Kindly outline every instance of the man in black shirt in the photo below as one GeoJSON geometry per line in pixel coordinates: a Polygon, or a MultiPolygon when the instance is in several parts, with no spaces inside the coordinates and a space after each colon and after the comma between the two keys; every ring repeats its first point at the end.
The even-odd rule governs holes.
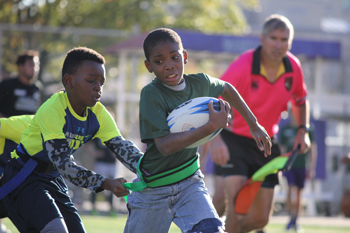
{"type": "MultiPolygon", "coordinates": [[[[37,81],[37,77],[39,72],[40,65],[39,60],[39,53],[36,51],[30,50],[26,51],[18,56],[16,63],[18,67],[18,76],[14,78],[9,78],[4,80],[0,82],[0,118],[4,117],[8,117],[20,115],[33,115],[37,110],[40,104],[40,100],[41,84],[37,81]]],[[[0,221],[0,233],[4,232],[8,232],[5,225],[3,223],[1,218],[0,221]]],[[[2,176],[3,172],[2,166],[0,169],[0,176],[2,176]]]]}
{"type": "Polygon", "coordinates": [[[0,83],[0,117],[7,117],[26,114],[35,114],[39,106],[40,100],[41,85],[38,83],[37,78],[39,71],[40,66],[38,52],[30,50],[19,55],[16,63],[18,67],[18,77],[4,80],[0,83]]]}

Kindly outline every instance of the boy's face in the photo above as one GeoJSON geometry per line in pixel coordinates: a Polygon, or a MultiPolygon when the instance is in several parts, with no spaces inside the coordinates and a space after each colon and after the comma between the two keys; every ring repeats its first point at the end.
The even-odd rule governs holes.
{"type": "Polygon", "coordinates": [[[97,62],[86,60],[82,64],[77,70],[75,74],[71,75],[65,75],[64,79],[70,103],[75,112],[80,115],[84,113],[86,107],[92,107],[98,102],[99,102],[102,94],[102,90],[106,79],[105,76],[105,69],[104,65],[97,62]]]}
{"type": "Polygon", "coordinates": [[[149,61],[145,60],[145,65],[149,72],[154,72],[156,78],[166,85],[173,86],[177,85],[183,81],[184,66],[187,62],[187,52],[181,48],[177,43],[169,41],[164,42],[159,42],[151,51],[149,57],[149,61]]]}

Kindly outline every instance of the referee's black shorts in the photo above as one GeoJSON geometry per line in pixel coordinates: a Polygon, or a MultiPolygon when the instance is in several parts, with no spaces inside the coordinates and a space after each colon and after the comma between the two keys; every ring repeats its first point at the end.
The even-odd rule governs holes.
{"type": "MultiPolygon", "coordinates": [[[[276,138],[271,138],[272,142],[271,155],[264,157],[264,151],[262,151],[258,148],[254,139],[242,136],[237,135],[227,130],[222,130],[220,134],[222,138],[227,146],[229,150],[230,155],[230,159],[227,164],[222,166],[216,165],[214,169],[216,175],[228,176],[233,175],[241,175],[245,176],[249,178],[259,169],[274,158],[281,155],[280,149],[276,138]]],[[[262,187],[273,188],[278,182],[278,178],[277,174],[273,174],[266,177],[264,183],[263,181],[262,187]]]]}

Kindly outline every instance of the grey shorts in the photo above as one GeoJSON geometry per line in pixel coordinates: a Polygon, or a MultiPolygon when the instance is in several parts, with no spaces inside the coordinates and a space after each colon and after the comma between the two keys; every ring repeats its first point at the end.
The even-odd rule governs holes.
{"type": "MultiPolygon", "coordinates": [[[[203,174],[198,170],[193,176],[173,185],[166,186],[155,188],[147,188],[139,192],[133,192],[128,195],[128,201],[127,205],[129,213],[124,233],[143,232],[143,233],[164,232],[168,232],[172,221],[184,232],[194,232],[190,230],[203,226],[207,228],[213,227],[217,229],[217,232],[223,232],[222,227],[223,225],[217,214],[203,181],[203,174]],[[202,220],[210,219],[210,221],[202,221],[202,220]]],[[[204,229],[200,232],[209,232],[204,229]]],[[[137,178],[134,182],[140,181],[137,178]]]]}

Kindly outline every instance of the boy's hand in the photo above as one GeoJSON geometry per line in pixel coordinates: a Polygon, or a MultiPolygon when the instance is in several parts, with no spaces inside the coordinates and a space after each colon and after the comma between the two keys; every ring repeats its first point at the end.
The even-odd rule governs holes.
{"type": "Polygon", "coordinates": [[[271,155],[271,150],[272,144],[271,139],[267,133],[264,127],[262,127],[258,122],[255,128],[250,128],[250,132],[253,137],[255,140],[258,147],[261,151],[264,151],[264,156],[266,157],[269,155],[271,155]]]}
{"type": "Polygon", "coordinates": [[[107,178],[101,187],[107,190],[110,190],[112,193],[118,197],[122,197],[128,195],[129,193],[129,192],[123,185],[122,187],[122,183],[126,183],[127,181],[126,179],[122,178],[111,179],[107,178]]]}
{"type": "Polygon", "coordinates": [[[209,122],[208,122],[210,125],[211,123],[214,128],[214,132],[222,128],[224,128],[227,126],[231,119],[231,113],[230,115],[231,108],[228,102],[224,101],[221,98],[220,101],[220,110],[219,112],[214,109],[213,106],[213,101],[210,101],[208,105],[209,113],[209,122]]]}

